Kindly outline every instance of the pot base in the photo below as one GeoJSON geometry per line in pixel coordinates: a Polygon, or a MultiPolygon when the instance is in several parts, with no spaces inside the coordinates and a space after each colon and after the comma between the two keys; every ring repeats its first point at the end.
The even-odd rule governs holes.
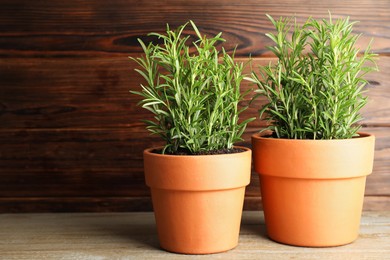
{"type": "Polygon", "coordinates": [[[282,178],[271,176],[260,176],[261,187],[267,232],[270,238],[275,241],[282,243],[296,246],[315,247],[328,247],[344,245],[351,243],[358,237],[365,185],[366,176],[346,179],[319,180],[282,178]]]}
{"type": "Polygon", "coordinates": [[[207,254],[224,252],[232,249],[237,246],[245,191],[245,187],[235,189],[215,191],[175,191],[156,189],[152,189],[152,195],[155,215],[160,245],[164,249],[170,252],[186,254],[207,254]]]}
{"type": "Polygon", "coordinates": [[[337,244],[318,245],[306,244],[295,244],[297,243],[291,244],[290,243],[283,241],[279,241],[274,239],[268,235],[268,238],[274,242],[280,244],[292,246],[297,247],[315,248],[326,248],[337,247],[341,247],[350,244],[351,244],[359,237],[357,237],[353,240],[347,243],[337,244]]]}

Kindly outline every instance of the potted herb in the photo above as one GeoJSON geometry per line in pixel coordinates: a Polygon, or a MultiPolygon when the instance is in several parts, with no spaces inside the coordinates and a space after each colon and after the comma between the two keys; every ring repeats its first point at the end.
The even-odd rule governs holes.
{"type": "Polygon", "coordinates": [[[140,105],[154,114],[154,120],[145,120],[148,130],[162,137],[166,146],[144,150],[144,166],[146,182],[150,188],[160,243],[161,247],[172,252],[192,254],[202,254],[226,251],[237,246],[245,189],[250,182],[251,162],[251,149],[244,147],[233,146],[235,142],[239,141],[247,123],[254,119],[248,119],[239,123],[239,115],[244,109],[238,105],[245,95],[240,93],[240,84],[243,78],[243,64],[234,62],[234,56],[229,55],[225,50],[217,51],[216,44],[224,41],[220,33],[212,38],[202,36],[193,22],[191,21],[197,40],[189,44],[191,37],[182,35],[187,23],[173,31],[168,28],[165,35],[154,33],[149,34],[163,41],[161,45],[150,43],[146,45],[143,41],[139,40],[145,54],[144,57],[134,59],[143,69],[137,71],[147,81],[140,91],[130,91],[142,97],[140,105]]]}
{"type": "Polygon", "coordinates": [[[279,60],[262,68],[259,75],[253,72],[249,80],[258,85],[257,96],[264,96],[267,102],[259,111],[262,118],[263,114],[270,124],[266,131],[252,136],[254,167],[260,176],[262,198],[267,232],[270,238],[282,243],[301,246],[333,246],[346,244],[355,240],[358,236],[365,186],[366,176],[372,172],[374,152],[374,135],[359,132],[360,126],[356,124],[361,118],[360,109],[367,103],[367,99],[363,94],[366,83],[365,74],[376,69],[370,48],[360,54],[356,44],[359,36],[352,33],[353,23],[348,18],[335,20],[331,18],[320,21],[310,18],[300,27],[295,20],[286,18],[275,21],[272,17],[268,16],[276,29],[277,34],[266,34],[276,45],[269,48],[279,60]]]}

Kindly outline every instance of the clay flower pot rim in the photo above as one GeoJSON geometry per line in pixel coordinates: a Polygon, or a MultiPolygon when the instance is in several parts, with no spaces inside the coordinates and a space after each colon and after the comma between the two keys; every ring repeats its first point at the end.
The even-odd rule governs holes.
{"type": "Polygon", "coordinates": [[[181,155],[163,154],[152,152],[155,150],[160,150],[164,147],[162,146],[157,146],[155,147],[148,148],[144,150],[144,154],[146,153],[153,154],[153,155],[158,157],[173,158],[180,158],[180,157],[184,158],[188,158],[193,157],[200,158],[214,156],[220,157],[223,156],[232,156],[249,151],[251,151],[251,149],[247,147],[241,146],[233,146],[233,147],[238,149],[242,149],[244,151],[233,153],[220,154],[202,155],[181,155]]]}
{"type": "Polygon", "coordinates": [[[271,137],[272,131],[263,131],[265,132],[256,133],[252,135],[252,138],[258,139],[271,140],[281,142],[331,142],[347,142],[353,139],[354,140],[361,139],[359,138],[373,137],[373,135],[369,133],[363,132],[358,132],[358,136],[350,138],[340,139],[299,139],[279,138],[271,137]]]}
{"type": "Polygon", "coordinates": [[[332,179],[351,178],[370,175],[372,171],[375,142],[375,135],[364,133],[359,133],[360,137],[356,138],[344,139],[318,140],[300,139],[289,139],[269,138],[256,134],[252,136],[252,143],[254,159],[254,169],[261,175],[275,176],[289,178],[320,179],[332,179]]]}
{"type": "Polygon", "coordinates": [[[180,190],[217,190],[230,189],[239,187],[243,187],[249,184],[250,180],[250,176],[252,149],[241,147],[239,148],[246,149],[242,152],[229,154],[193,156],[169,155],[158,154],[150,152],[151,148],[144,151],[144,163],[145,177],[147,186],[161,189],[180,190]]]}

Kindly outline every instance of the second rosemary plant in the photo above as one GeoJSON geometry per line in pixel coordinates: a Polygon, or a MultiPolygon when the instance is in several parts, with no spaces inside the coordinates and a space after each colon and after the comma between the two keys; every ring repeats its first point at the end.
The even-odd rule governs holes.
{"type": "Polygon", "coordinates": [[[288,18],[281,18],[276,22],[270,15],[268,17],[276,29],[276,34],[270,33],[266,35],[276,44],[268,48],[277,56],[278,61],[261,69],[260,74],[252,73],[252,77],[248,79],[258,85],[257,96],[266,96],[267,102],[260,110],[260,117],[265,114],[270,123],[270,128],[278,138],[303,139],[343,139],[355,136],[360,127],[356,123],[361,119],[360,110],[367,102],[363,94],[363,89],[367,82],[363,77],[369,72],[377,69],[373,60],[374,54],[370,52],[370,45],[361,55],[356,45],[360,35],[353,34],[352,30],[354,23],[347,18],[334,21],[331,17],[320,21],[311,18],[300,27],[295,20],[288,18]]]}
{"type": "Polygon", "coordinates": [[[193,29],[198,39],[189,45],[190,36],[184,36],[183,32],[187,24],[170,31],[169,25],[165,34],[153,33],[149,35],[155,36],[164,42],[160,45],[151,43],[147,45],[141,40],[139,40],[145,55],[140,58],[133,58],[142,68],[135,70],[145,79],[146,83],[141,85],[142,91],[130,91],[142,97],[140,104],[144,108],[152,112],[155,120],[145,120],[148,130],[162,137],[166,143],[162,153],[177,154],[205,154],[222,150],[231,150],[234,143],[240,140],[246,126],[253,118],[239,122],[239,115],[245,108],[240,108],[239,103],[245,95],[240,93],[240,85],[243,78],[243,64],[234,62],[234,55],[229,55],[223,48],[220,52],[216,47],[217,43],[224,41],[220,33],[212,38],[202,36],[194,23],[190,21],[193,29]]]}

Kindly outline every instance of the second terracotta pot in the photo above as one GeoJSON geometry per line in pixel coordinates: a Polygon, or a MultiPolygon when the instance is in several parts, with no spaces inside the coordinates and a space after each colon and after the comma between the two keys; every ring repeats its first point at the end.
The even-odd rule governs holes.
{"type": "Polygon", "coordinates": [[[272,138],[257,134],[252,136],[254,160],[254,169],[260,174],[261,192],[267,232],[270,238],[279,242],[292,245],[313,247],[336,246],[351,243],[358,237],[365,187],[366,176],[372,172],[375,140],[374,136],[360,132],[360,137],[341,140],[296,140],[272,138]]]}
{"type": "Polygon", "coordinates": [[[144,162],[146,183],[151,189],[153,205],[160,244],[163,249],[173,252],[189,254],[206,254],[226,251],[237,246],[245,191],[245,187],[250,183],[251,163],[251,150],[243,147],[237,147],[243,149],[243,152],[231,154],[217,155],[203,155],[189,156],[165,155],[154,153],[152,148],[144,151],[144,162]]]}

